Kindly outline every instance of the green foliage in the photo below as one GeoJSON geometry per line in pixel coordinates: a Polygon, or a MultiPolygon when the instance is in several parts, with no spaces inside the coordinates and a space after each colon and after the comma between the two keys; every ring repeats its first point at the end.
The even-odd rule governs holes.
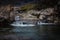
{"type": "Polygon", "coordinates": [[[21,5],[20,10],[24,10],[27,11],[31,9],[35,9],[33,8],[37,5],[35,4],[27,4],[22,6],[21,5]]]}

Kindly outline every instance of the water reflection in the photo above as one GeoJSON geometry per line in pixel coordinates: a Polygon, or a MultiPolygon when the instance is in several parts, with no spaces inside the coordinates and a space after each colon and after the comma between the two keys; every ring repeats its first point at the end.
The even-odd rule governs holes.
{"type": "MultiPolygon", "coordinates": [[[[33,27],[13,27],[13,28],[0,28],[0,33],[1,35],[0,35],[0,38],[1,40],[5,40],[6,39],[7,40],[11,39],[11,40],[48,40],[48,37],[52,40],[52,39],[57,39],[58,40],[58,38],[56,38],[56,34],[55,33],[57,32],[57,29],[58,29],[57,26],[53,26],[53,25],[44,25],[44,26],[42,25],[42,26],[33,26],[33,27]],[[3,36],[1,37],[1,36],[3,36]],[[56,28],[57,28],[57,29],[56,28]],[[56,29],[56,30],[55,30],[56,29]]],[[[58,36],[57,37],[58,37],[58,36]]]]}

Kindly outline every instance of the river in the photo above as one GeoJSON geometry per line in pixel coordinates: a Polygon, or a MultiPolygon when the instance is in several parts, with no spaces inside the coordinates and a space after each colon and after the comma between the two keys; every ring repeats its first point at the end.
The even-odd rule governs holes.
{"type": "Polygon", "coordinates": [[[8,28],[0,28],[0,40],[56,40],[56,39],[59,40],[59,36],[58,35],[60,35],[59,32],[57,32],[58,30],[57,29],[59,29],[59,26],[54,26],[54,25],[41,25],[39,26],[37,25],[37,26],[33,26],[33,27],[12,27],[12,28],[9,28],[9,27],[8,28]],[[57,34],[58,34],[58,35],[57,34]]]}

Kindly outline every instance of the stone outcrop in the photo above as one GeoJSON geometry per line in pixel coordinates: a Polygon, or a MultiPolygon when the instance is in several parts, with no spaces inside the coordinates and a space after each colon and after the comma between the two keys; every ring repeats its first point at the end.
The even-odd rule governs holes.
{"type": "Polygon", "coordinates": [[[38,20],[36,19],[41,20],[45,20],[57,22],[58,20],[57,21],[58,17],[55,17],[55,15],[54,11],[55,13],[54,8],[48,8],[44,9],[37,11],[39,10],[33,10],[33,9],[26,11],[19,12],[22,10],[20,10],[20,6],[14,7],[10,5],[5,5],[7,6],[1,6],[0,9],[0,17],[2,17],[6,19],[14,20],[15,15],[16,16],[20,16],[20,19],[24,19],[33,20],[38,20]],[[33,15],[32,16],[32,14],[33,14],[33,15]]]}

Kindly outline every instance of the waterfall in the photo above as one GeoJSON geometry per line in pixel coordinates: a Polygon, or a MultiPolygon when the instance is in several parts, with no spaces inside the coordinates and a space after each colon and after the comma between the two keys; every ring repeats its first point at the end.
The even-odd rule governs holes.
{"type": "Polygon", "coordinates": [[[20,20],[19,16],[15,16],[15,21],[16,21],[20,20]]]}

